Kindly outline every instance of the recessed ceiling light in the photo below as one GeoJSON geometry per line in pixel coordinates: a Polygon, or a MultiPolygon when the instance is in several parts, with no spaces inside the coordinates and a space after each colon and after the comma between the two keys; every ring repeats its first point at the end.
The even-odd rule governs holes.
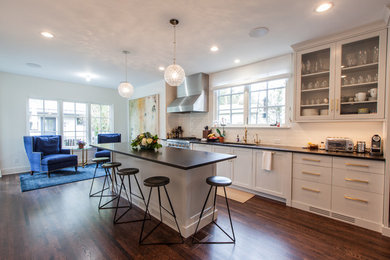
{"type": "Polygon", "coordinates": [[[323,3],[318,6],[315,10],[315,11],[319,13],[327,11],[333,7],[335,5],[331,2],[325,2],[327,3],[323,3]]]}
{"type": "Polygon", "coordinates": [[[78,73],[78,76],[83,78],[88,82],[89,82],[93,79],[95,79],[99,77],[99,76],[96,75],[91,73],[78,73]]]}
{"type": "Polygon", "coordinates": [[[164,71],[166,69],[162,66],[161,65],[158,69],[161,71],[164,71]]]}
{"type": "Polygon", "coordinates": [[[51,33],[46,31],[42,32],[41,31],[41,35],[47,38],[52,38],[55,36],[51,33]]]}
{"type": "Polygon", "coordinates": [[[235,59],[234,62],[234,63],[238,64],[236,63],[240,63],[240,60],[239,59],[235,59]]]}
{"type": "Polygon", "coordinates": [[[219,50],[218,46],[213,46],[209,49],[211,50],[209,51],[216,52],[219,50]]]}
{"type": "Polygon", "coordinates": [[[256,27],[258,28],[253,28],[249,33],[250,37],[256,38],[261,37],[265,35],[269,32],[269,29],[266,27],[256,27]]]}
{"type": "Polygon", "coordinates": [[[42,66],[40,64],[32,63],[26,63],[26,66],[33,68],[41,68],[42,66]]]}

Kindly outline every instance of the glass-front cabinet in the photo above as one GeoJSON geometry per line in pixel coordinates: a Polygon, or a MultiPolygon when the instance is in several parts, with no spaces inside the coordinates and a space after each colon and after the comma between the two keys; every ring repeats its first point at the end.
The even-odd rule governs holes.
{"type": "Polygon", "coordinates": [[[319,47],[298,52],[296,56],[297,63],[296,84],[296,120],[301,121],[322,120],[343,119],[347,120],[366,119],[384,119],[385,78],[386,36],[386,31],[382,30],[319,47]]]}

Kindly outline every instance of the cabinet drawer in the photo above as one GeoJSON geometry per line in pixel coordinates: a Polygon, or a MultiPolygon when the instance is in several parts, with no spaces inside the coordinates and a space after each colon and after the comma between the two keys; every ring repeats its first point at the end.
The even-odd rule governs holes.
{"type": "Polygon", "coordinates": [[[313,182],[306,181],[293,178],[293,185],[292,200],[297,201],[317,207],[330,210],[331,196],[331,187],[330,185],[313,182]]]}
{"type": "Polygon", "coordinates": [[[296,163],[294,163],[293,168],[293,177],[298,179],[321,183],[326,184],[331,184],[331,175],[332,169],[328,167],[324,167],[311,165],[296,163]]]}
{"type": "Polygon", "coordinates": [[[333,169],[333,185],[348,188],[360,190],[368,192],[372,192],[380,194],[383,194],[384,182],[384,176],[380,174],[376,174],[365,172],[360,172],[351,170],[333,169]]]}
{"type": "Polygon", "coordinates": [[[384,162],[380,161],[368,160],[361,159],[345,158],[334,158],[333,161],[333,167],[335,168],[342,169],[346,169],[355,171],[372,172],[370,173],[384,174],[384,162]]]}
{"type": "Polygon", "coordinates": [[[298,163],[305,164],[320,166],[327,167],[331,167],[332,165],[332,157],[330,156],[315,155],[309,154],[294,153],[294,160],[293,158],[294,163],[298,163]]]}
{"type": "Polygon", "coordinates": [[[347,215],[380,223],[382,222],[382,207],[383,209],[382,195],[351,189],[344,188],[333,186],[332,189],[332,211],[347,215]]]}

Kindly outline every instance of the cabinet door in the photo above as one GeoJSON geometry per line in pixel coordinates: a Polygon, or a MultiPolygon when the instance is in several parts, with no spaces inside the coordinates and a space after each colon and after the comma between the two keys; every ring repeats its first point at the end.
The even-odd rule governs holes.
{"type": "Polygon", "coordinates": [[[252,149],[242,148],[233,148],[232,153],[237,156],[237,158],[233,160],[233,184],[239,186],[245,187],[246,188],[250,188],[253,186],[252,183],[252,149]]]}
{"type": "Polygon", "coordinates": [[[192,150],[202,151],[211,152],[212,150],[212,149],[211,145],[201,144],[194,144],[196,143],[192,144],[192,150]]]}
{"type": "Polygon", "coordinates": [[[254,188],[259,191],[268,194],[280,197],[285,198],[289,197],[291,182],[292,153],[288,152],[273,152],[272,159],[272,167],[271,171],[269,171],[262,169],[262,160],[264,151],[256,150],[254,153],[254,188]]]}
{"type": "Polygon", "coordinates": [[[386,42],[386,30],[372,33],[342,41],[337,44],[337,51],[338,55],[336,61],[336,93],[335,98],[336,102],[335,111],[335,118],[340,119],[367,119],[384,118],[385,78],[386,42]]]}
{"type": "Polygon", "coordinates": [[[334,116],[334,84],[335,56],[335,44],[330,44],[297,53],[296,76],[296,121],[317,120],[321,120],[332,119],[334,116]]]}
{"type": "MultiPolygon", "coordinates": [[[[216,175],[219,176],[223,176],[228,178],[233,179],[232,173],[233,171],[232,166],[233,168],[232,162],[234,159],[233,160],[229,160],[217,163],[216,166],[216,175]]],[[[213,151],[217,153],[232,154],[232,152],[230,148],[229,147],[215,146],[214,147],[213,151]]]]}

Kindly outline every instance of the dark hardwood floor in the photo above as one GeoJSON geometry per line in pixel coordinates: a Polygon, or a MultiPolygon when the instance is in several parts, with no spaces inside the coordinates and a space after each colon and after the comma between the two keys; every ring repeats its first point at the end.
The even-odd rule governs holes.
{"type": "MultiPolygon", "coordinates": [[[[288,207],[270,200],[255,197],[243,204],[234,201],[230,202],[237,241],[235,245],[193,245],[190,238],[180,245],[139,246],[138,241],[141,223],[112,225],[113,210],[97,210],[98,198],[88,198],[90,180],[22,193],[18,176],[13,175],[0,178],[0,259],[390,259],[390,239],[374,232],[288,207]]],[[[216,227],[206,227],[199,236],[214,239],[226,239],[216,227]]],[[[227,212],[222,199],[218,198],[219,215],[218,223],[228,228],[227,212]]],[[[175,239],[175,234],[168,227],[164,226],[151,239],[163,237],[175,239]]],[[[130,217],[143,217],[141,210],[135,210],[130,217]]],[[[203,195],[200,199],[205,200],[203,195]]]]}

